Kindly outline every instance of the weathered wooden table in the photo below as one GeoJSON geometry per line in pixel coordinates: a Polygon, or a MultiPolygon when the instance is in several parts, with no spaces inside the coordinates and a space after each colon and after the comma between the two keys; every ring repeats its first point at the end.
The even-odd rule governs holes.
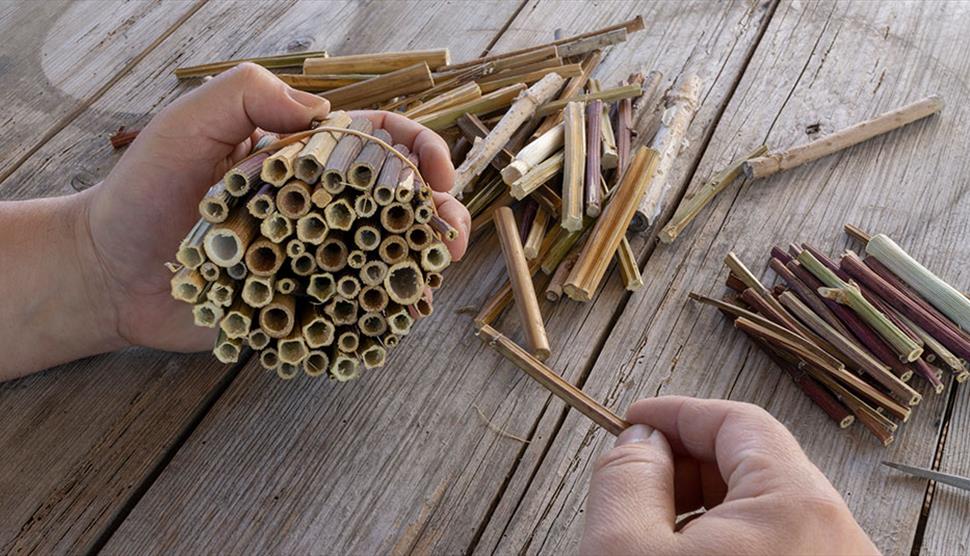
{"type": "MultiPolygon", "coordinates": [[[[168,2],[67,2],[48,0],[0,5],[2,109],[0,145],[0,194],[5,200],[64,194],[90,186],[107,174],[117,157],[106,136],[121,125],[138,126],[190,86],[178,83],[170,71],[183,64],[312,48],[341,53],[448,46],[457,60],[550,40],[554,29],[577,33],[642,14],[648,28],[608,54],[597,75],[611,83],[638,69],[660,69],[668,85],[686,71],[698,72],[706,82],[702,108],[690,128],[690,145],[674,172],[677,196],[753,145],[791,146],[936,91],[949,102],[942,115],[769,180],[732,186],[672,247],[639,237],[634,242],[648,286],[630,295],[614,273],[593,304],[564,303],[544,308],[554,349],[551,366],[620,413],[636,398],[673,393],[751,401],[764,406],[786,424],[836,486],[880,549],[893,554],[967,553],[970,549],[969,494],[898,475],[877,465],[883,458],[930,466],[936,456],[945,472],[970,474],[970,441],[960,425],[970,417],[966,387],[927,397],[892,448],[882,449],[859,428],[841,433],[716,312],[685,303],[686,291],[722,292],[722,257],[731,248],[762,273],[769,245],[810,239],[832,253],[849,244],[840,227],[846,221],[889,234],[951,282],[965,288],[970,284],[970,186],[968,180],[970,56],[970,5],[953,2],[816,3],[763,0],[728,2],[470,2],[168,2]]],[[[481,345],[459,308],[479,305],[504,279],[495,239],[486,233],[466,260],[449,271],[433,316],[395,352],[387,367],[346,385],[306,378],[284,383],[251,361],[227,368],[205,354],[187,356],[137,349],[84,360],[0,386],[0,552],[198,553],[203,552],[346,553],[571,553],[579,540],[591,464],[613,440],[481,345]],[[528,444],[492,432],[481,417],[527,440],[528,444]]],[[[499,325],[517,333],[514,316],[499,325]]]]}

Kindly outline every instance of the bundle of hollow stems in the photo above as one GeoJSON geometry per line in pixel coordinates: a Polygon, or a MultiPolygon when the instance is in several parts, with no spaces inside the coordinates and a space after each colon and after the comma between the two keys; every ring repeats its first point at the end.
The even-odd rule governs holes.
{"type": "Polygon", "coordinates": [[[442,284],[442,272],[452,261],[442,238],[454,239],[458,232],[437,215],[429,188],[417,170],[417,156],[402,145],[390,145],[391,137],[383,130],[373,130],[370,121],[338,110],[314,130],[292,135],[249,156],[229,171],[206,195],[198,206],[202,217],[179,246],[176,257],[181,266],[172,277],[172,296],[193,305],[195,324],[220,330],[213,352],[222,363],[237,362],[244,345],[256,351],[262,365],[289,379],[302,370],[311,377],[327,373],[341,382],[357,377],[361,369],[383,367],[388,350],[410,332],[416,320],[432,314],[431,291],[442,284]]]}
{"type": "Polygon", "coordinates": [[[845,229],[865,246],[865,257],[848,250],[836,261],[809,244],[791,245],[787,250],[772,248],[769,265],[782,282],[769,289],[731,252],[724,261],[730,270],[726,284],[735,292],[720,300],[691,292],[691,299],[717,307],[775,361],[810,399],[843,429],[857,421],[885,445],[891,444],[900,423],[907,421],[922,397],[911,379],[915,374],[935,394],[943,393],[947,376],[960,383],[970,377],[967,362],[970,357],[970,300],[916,261],[886,235],[871,236],[848,224],[845,229]]]}

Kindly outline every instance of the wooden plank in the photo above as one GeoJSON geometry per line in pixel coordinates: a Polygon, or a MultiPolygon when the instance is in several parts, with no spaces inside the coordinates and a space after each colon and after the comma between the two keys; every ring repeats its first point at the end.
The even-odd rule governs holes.
{"type": "Polygon", "coordinates": [[[198,3],[186,2],[164,5],[160,3],[105,0],[72,3],[57,1],[5,3],[0,15],[0,29],[4,42],[0,99],[5,114],[0,120],[4,132],[0,140],[0,181],[65,124],[99,96],[105,86],[111,84],[173,28],[198,8],[198,3]]]}
{"type": "MultiPolygon", "coordinates": [[[[0,453],[5,454],[0,476],[0,553],[26,551],[84,553],[98,547],[180,444],[182,435],[191,430],[235,373],[207,355],[185,356],[142,350],[132,350],[73,363],[0,387],[0,406],[6,419],[0,425],[0,453]]],[[[441,9],[431,21],[412,3],[395,10],[373,10],[354,2],[332,3],[305,2],[281,6],[220,2],[206,6],[98,101],[93,109],[67,127],[16,173],[1,195],[10,199],[72,192],[65,174],[75,156],[94,162],[86,186],[105,176],[117,154],[106,150],[106,134],[132,113],[164,105],[189,87],[177,84],[171,72],[187,51],[203,60],[277,52],[288,44],[304,49],[318,46],[340,52],[350,37],[364,37],[363,47],[395,49],[411,48],[412,43],[435,44],[421,34],[456,18],[457,8],[441,9]],[[412,29],[387,41],[386,29],[412,29]]],[[[484,5],[493,15],[474,18],[478,27],[462,35],[477,38],[457,53],[468,57],[479,54],[516,6],[484,5]]]]}
{"type": "MultiPolygon", "coordinates": [[[[455,313],[460,307],[479,305],[500,283],[504,275],[496,240],[488,233],[464,261],[448,270],[445,287],[436,292],[436,313],[393,352],[387,367],[344,386],[315,381],[280,384],[274,377],[247,367],[114,536],[107,549],[113,552],[142,550],[187,551],[228,550],[306,552],[324,547],[336,553],[465,552],[474,545],[494,505],[502,499],[505,480],[524,451],[521,441],[493,432],[478,411],[498,429],[530,439],[540,452],[549,437],[531,432],[549,397],[535,385],[478,343],[467,316],[455,313]]],[[[673,79],[686,64],[698,69],[710,84],[699,122],[710,124],[726,102],[767,14],[766,4],[692,4],[686,9],[664,3],[629,3],[592,15],[569,3],[529,3],[510,27],[510,39],[500,39],[497,49],[508,50],[545,40],[557,26],[572,34],[641,14],[658,30],[640,33],[608,59],[609,71],[601,76],[612,84],[643,64],[658,66],[673,79]],[[660,42],[660,29],[673,34],[660,42]]],[[[589,351],[608,331],[616,303],[623,298],[622,291],[612,291],[613,304],[598,306],[563,304],[547,312],[557,354],[551,362],[573,378],[584,372],[589,351]]],[[[704,124],[697,126],[685,168],[700,156],[704,124]]],[[[414,46],[439,46],[461,44],[450,32],[414,46]]],[[[514,317],[502,329],[517,333],[514,317]]]]}
{"type": "MultiPolygon", "coordinates": [[[[835,428],[758,351],[715,311],[686,302],[689,289],[716,295],[724,291],[722,257],[732,248],[756,272],[767,277],[767,252],[772,243],[809,240],[835,254],[850,243],[840,228],[846,220],[900,238],[917,256],[958,284],[965,283],[970,246],[965,242],[970,205],[964,156],[969,140],[962,105],[938,117],[853,148],[841,154],[763,181],[729,188],[677,243],[654,251],[643,272],[647,286],[631,297],[584,384],[585,391],[621,412],[637,398],[668,394],[729,398],[761,404],[791,428],[808,453],[833,482],[879,548],[890,554],[907,554],[915,533],[924,489],[921,484],[890,479],[877,463],[885,458],[926,464],[933,452],[946,400],[916,382],[926,398],[889,450],[881,448],[857,427],[846,435],[835,428]]],[[[966,24],[963,8],[943,14],[944,6],[913,3],[851,4],[782,2],[718,125],[691,183],[694,188],[736,156],[765,141],[777,148],[809,140],[816,123],[823,134],[936,91],[958,106],[963,86],[950,68],[960,67],[968,38],[959,34],[966,24]]],[[[527,483],[528,489],[509,511],[500,506],[485,537],[502,535],[496,552],[567,553],[575,550],[583,531],[581,514],[593,462],[612,445],[612,439],[572,411],[560,424],[540,423],[539,430],[559,431],[538,469],[520,467],[510,484],[527,483]]]]}

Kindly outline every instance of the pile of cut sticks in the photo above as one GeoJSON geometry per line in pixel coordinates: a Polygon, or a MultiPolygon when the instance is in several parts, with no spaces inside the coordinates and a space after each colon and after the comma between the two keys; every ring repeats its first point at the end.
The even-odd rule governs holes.
{"type": "Polygon", "coordinates": [[[849,224],[845,230],[865,246],[865,258],[847,250],[836,262],[809,244],[772,249],[770,266],[783,283],[768,289],[732,252],[724,261],[730,270],[726,284],[735,292],[721,301],[691,292],[691,299],[717,307],[775,361],[810,399],[843,429],[858,421],[884,445],[892,443],[899,422],[906,422],[923,397],[909,382],[917,374],[937,394],[944,392],[945,374],[962,383],[970,376],[970,300],[923,266],[885,235],[872,236],[849,224]]]}
{"type": "Polygon", "coordinates": [[[441,238],[454,239],[458,232],[437,215],[430,191],[417,169],[418,157],[402,145],[390,146],[391,136],[383,129],[373,129],[369,119],[338,110],[313,130],[289,136],[269,146],[257,145],[257,150],[226,173],[199,203],[201,218],[181,244],[175,256],[180,264],[171,281],[173,298],[192,304],[196,325],[220,329],[213,354],[224,363],[236,362],[244,345],[258,352],[261,364],[288,380],[303,371],[309,376],[329,375],[340,382],[357,377],[361,369],[383,367],[388,349],[394,347],[418,319],[432,314],[431,291],[441,286],[442,272],[452,260],[441,238]]]}

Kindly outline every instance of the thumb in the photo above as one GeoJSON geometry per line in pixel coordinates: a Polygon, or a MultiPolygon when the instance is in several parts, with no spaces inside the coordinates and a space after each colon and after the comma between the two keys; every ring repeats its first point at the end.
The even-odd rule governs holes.
{"type": "Polygon", "coordinates": [[[593,471],[586,511],[586,523],[581,554],[601,553],[605,550],[620,554],[666,552],[662,547],[670,545],[674,531],[676,516],[674,496],[674,459],[669,443],[662,433],[646,425],[636,424],[622,432],[617,438],[615,447],[600,458],[593,471]]]}

